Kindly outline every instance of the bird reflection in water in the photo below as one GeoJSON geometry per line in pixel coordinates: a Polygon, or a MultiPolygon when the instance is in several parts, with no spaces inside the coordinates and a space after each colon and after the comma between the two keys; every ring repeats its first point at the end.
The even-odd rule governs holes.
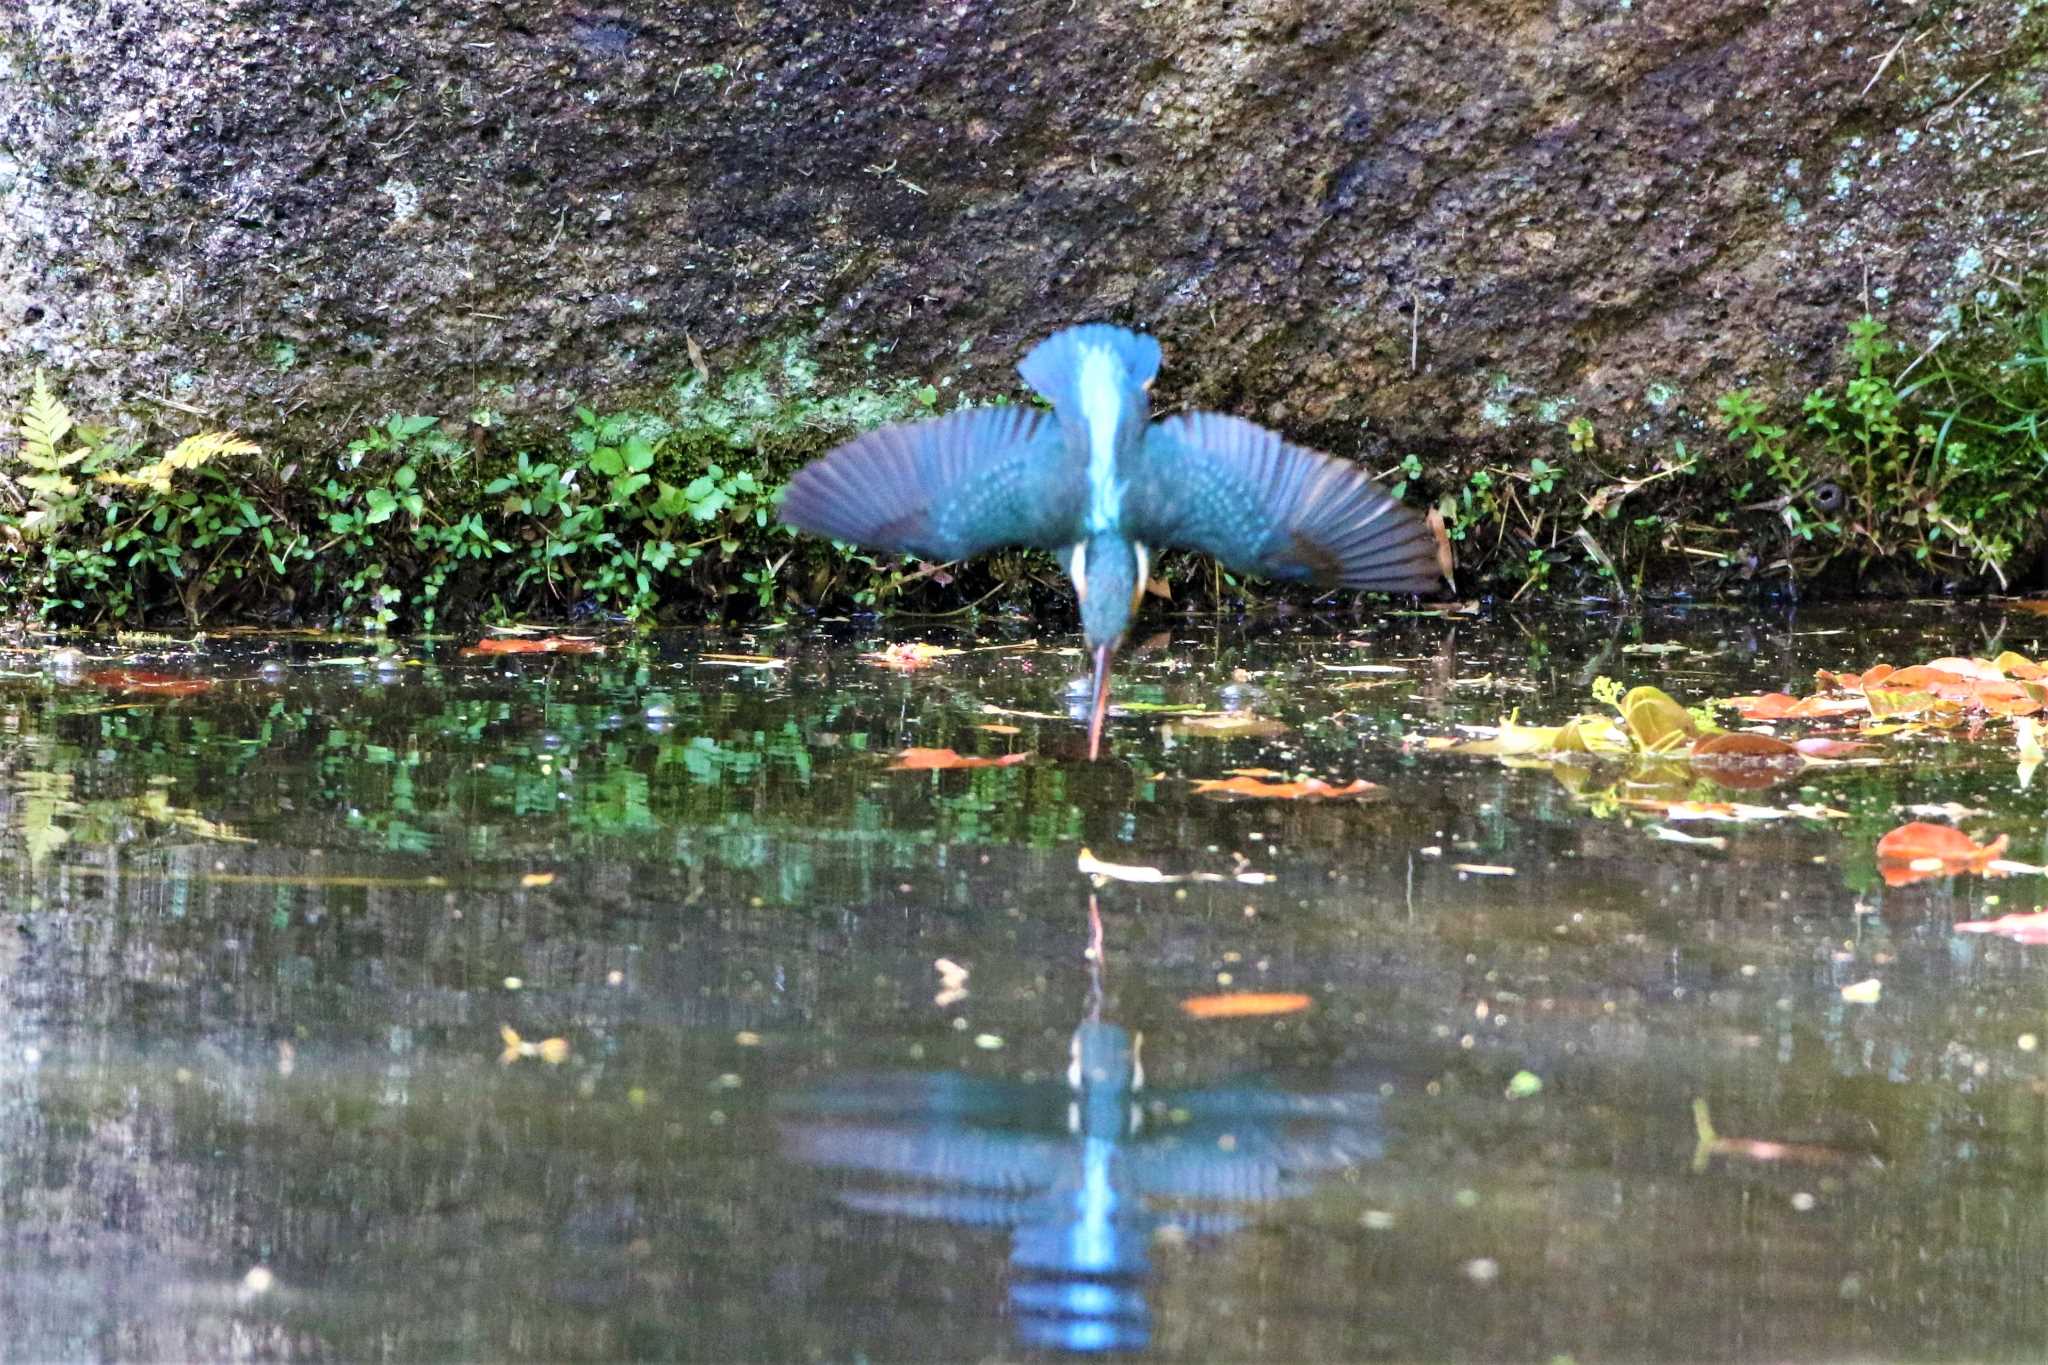
{"type": "Polygon", "coordinates": [[[1197,1090],[1148,1090],[1140,1035],[1104,1017],[1102,920],[1090,896],[1091,980],[1085,1015],[1072,1036],[1064,1080],[1035,1083],[979,1079],[952,1072],[847,1075],[790,1097],[780,1127],[785,1154],[804,1164],[848,1173],[854,1181],[837,1196],[850,1209],[885,1216],[1010,1230],[1008,1300],[1021,1344],[1075,1351],[1140,1350],[1151,1343],[1151,1317],[1145,1289],[1155,1240],[1196,1243],[1241,1230],[1266,1206],[1311,1193],[1320,1178],[1383,1156],[1382,1094],[1377,1083],[1329,1093],[1290,1093],[1249,1077],[1197,1090]]]}

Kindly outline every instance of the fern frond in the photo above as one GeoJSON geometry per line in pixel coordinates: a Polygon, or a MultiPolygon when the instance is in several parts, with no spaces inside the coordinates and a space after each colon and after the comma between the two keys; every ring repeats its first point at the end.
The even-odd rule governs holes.
{"type": "Polygon", "coordinates": [[[57,443],[70,431],[74,424],[72,416],[64,404],[50,391],[45,374],[39,369],[36,373],[30,398],[22,413],[19,431],[23,444],[23,455],[32,462],[40,463],[55,460],[57,443]]]}
{"type": "Polygon", "coordinates": [[[149,488],[161,495],[169,492],[172,477],[178,470],[196,468],[221,455],[260,453],[260,446],[230,432],[212,431],[186,438],[160,459],[130,472],[104,471],[95,476],[97,482],[111,485],[149,488]]]}
{"type": "Polygon", "coordinates": [[[159,462],[172,470],[195,468],[218,456],[260,454],[260,446],[231,432],[223,431],[209,431],[185,438],[159,462]]]}

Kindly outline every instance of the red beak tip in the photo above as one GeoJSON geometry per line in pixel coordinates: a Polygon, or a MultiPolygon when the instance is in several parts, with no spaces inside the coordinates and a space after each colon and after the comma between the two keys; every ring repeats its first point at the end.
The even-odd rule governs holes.
{"type": "Polygon", "coordinates": [[[1102,645],[1095,652],[1092,704],[1089,728],[1089,761],[1098,760],[1108,701],[1111,647],[1102,645]]]}

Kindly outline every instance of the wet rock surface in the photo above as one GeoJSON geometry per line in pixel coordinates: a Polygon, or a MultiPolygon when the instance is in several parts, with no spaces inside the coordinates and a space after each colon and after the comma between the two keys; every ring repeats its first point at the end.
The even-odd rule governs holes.
{"type": "Polygon", "coordinates": [[[550,416],[568,395],[647,396],[691,372],[690,337],[719,365],[778,335],[808,334],[829,368],[877,347],[885,366],[981,393],[1008,390],[1020,345],[1077,318],[1107,317],[1155,330],[1175,356],[1164,401],[1228,405],[1345,451],[1464,450],[1591,412],[1609,426],[1674,422],[1744,376],[1796,388],[1830,367],[1845,324],[1868,304],[1921,343],[2039,251],[2045,211],[2031,160],[2048,69],[2048,11],[2008,5],[1453,3],[1322,2],[948,5],[390,4],[112,0],[108,4],[34,3],[0,17],[0,377],[12,393],[38,363],[62,372],[79,409],[108,412],[156,394],[274,439],[393,409],[550,416]]]}

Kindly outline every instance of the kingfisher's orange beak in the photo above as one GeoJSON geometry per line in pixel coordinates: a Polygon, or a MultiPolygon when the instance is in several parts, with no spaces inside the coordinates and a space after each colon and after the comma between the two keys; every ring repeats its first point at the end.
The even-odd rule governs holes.
{"type": "Polygon", "coordinates": [[[1089,758],[1092,762],[1098,758],[1101,735],[1106,714],[1108,699],[1110,664],[1113,646],[1106,644],[1095,649],[1094,655],[1091,717],[1089,727],[1089,758]]]}

